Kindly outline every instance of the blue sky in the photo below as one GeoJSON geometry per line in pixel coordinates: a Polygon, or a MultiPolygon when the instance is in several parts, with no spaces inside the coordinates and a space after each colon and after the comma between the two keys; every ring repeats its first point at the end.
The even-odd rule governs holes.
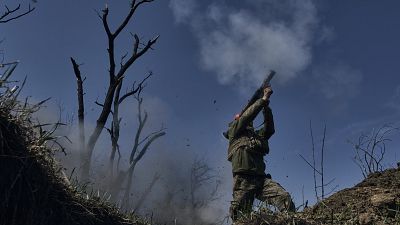
{"type": "MultiPolygon", "coordinates": [[[[354,154],[352,147],[346,141],[387,123],[398,123],[400,115],[400,80],[399,74],[400,44],[400,2],[394,0],[382,2],[372,1],[271,1],[252,0],[232,1],[158,0],[141,8],[127,29],[145,40],[161,35],[154,50],[146,54],[128,73],[126,84],[142,78],[151,70],[154,74],[145,90],[145,103],[151,117],[151,127],[156,128],[163,122],[168,129],[166,137],[150,151],[138,173],[145,170],[148,163],[160,163],[166,157],[168,162],[181,163],[191,157],[202,157],[215,167],[224,181],[225,195],[223,205],[227,205],[230,197],[231,179],[230,166],[226,159],[226,143],[221,134],[235,113],[239,111],[270,68],[276,70],[277,74],[272,83],[274,91],[271,101],[277,131],[270,141],[271,152],[267,157],[267,171],[293,195],[297,203],[301,203],[301,191],[304,185],[305,198],[313,202],[313,190],[312,171],[300,158],[299,153],[311,160],[311,143],[309,133],[309,121],[312,120],[317,145],[319,146],[324,125],[327,124],[327,134],[325,166],[326,179],[335,178],[334,184],[339,185],[339,189],[352,186],[362,179],[361,173],[351,159],[354,154]]],[[[128,10],[128,1],[55,1],[43,0],[34,5],[38,8],[31,14],[14,22],[0,26],[5,60],[22,60],[16,71],[20,79],[28,75],[28,82],[23,95],[31,95],[35,101],[52,97],[52,102],[42,117],[46,119],[56,119],[57,107],[51,105],[62,104],[66,115],[76,114],[75,80],[69,59],[72,55],[81,65],[81,70],[87,78],[85,82],[87,111],[86,115],[90,123],[94,124],[96,112],[100,109],[92,102],[103,99],[107,81],[106,35],[94,10],[101,10],[107,2],[110,9],[111,27],[115,27],[128,10]]],[[[126,123],[124,139],[128,141],[135,123],[134,101],[130,100],[122,109],[126,123]]],[[[398,132],[389,145],[385,164],[393,165],[400,160],[398,132]]],[[[118,40],[117,53],[121,56],[132,47],[132,39],[130,33],[125,31],[118,40]]],[[[129,150],[130,141],[122,142],[122,149],[129,150]]],[[[108,145],[108,137],[104,136],[104,145],[108,145]]]]}

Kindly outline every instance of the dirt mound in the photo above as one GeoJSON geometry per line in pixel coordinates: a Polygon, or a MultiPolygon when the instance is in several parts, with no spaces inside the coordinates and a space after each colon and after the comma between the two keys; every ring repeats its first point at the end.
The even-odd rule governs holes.
{"type": "Polygon", "coordinates": [[[316,205],[301,212],[293,214],[284,214],[280,213],[276,214],[262,212],[254,214],[251,219],[247,219],[240,224],[252,225],[267,224],[285,225],[289,224],[304,225],[330,224],[363,225],[379,225],[381,224],[400,225],[400,169],[388,169],[388,170],[371,174],[365,180],[353,187],[339,191],[316,205]]]}
{"type": "Polygon", "coordinates": [[[313,207],[308,214],[320,216],[322,221],[336,220],[337,221],[345,221],[349,224],[400,224],[400,169],[389,169],[385,171],[374,173],[369,176],[363,181],[352,188],[345,189],[335,194],[313,207]]]}
{"type": "Polygon", "coordinates": [[[130,219],[118,212],[116,208],[98,199],[84,195],[71,185],[67,184],[59,172],[61,168],[57,167],[52,155],[52,150],[46,147],[51,138],[45,131],[38,131],[39,127],[30,122],[31,108],[19,105],[14,99],[7,98],[1,94],[0,109],[0,225],[31,225],[35,224],[46,225],[76,225],[80,224],[84,225],[95,224],[101,225],[138,224],[144,224],[130,219]]]}

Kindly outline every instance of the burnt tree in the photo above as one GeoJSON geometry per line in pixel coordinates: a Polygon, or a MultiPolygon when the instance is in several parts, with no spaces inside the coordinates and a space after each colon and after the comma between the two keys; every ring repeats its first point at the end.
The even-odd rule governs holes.
{"type": "MultiPolygon", "coordinates": [[[[126,55],[127,59],[126,62],[121,62],[120,68],[117,69],[115,51],[116,40],[132,19],[137,9],[146,3],[152,2],[154,0],[139,0],[141,1],[132,0],[130,3],[129,12],[117,28],[113,32],[111,29],[108,22],[109,10],[107,5],[100,14],[100,11],[98,15],[102,22],[103,27],[107,37],[108,43],[108,48],[107,46],[109,68],[108,71],[109,82],[103,103],[98,103],[102,108],[100,113],[97,118],[95,129],[90,134],[84,149],[81,149],[82,153],[82,163],[81,178],[84,180],[88,180],[90,168],[91,168],[91,159],[96,144],[106,124],[108,118],[112,111],[114,97],[117,91],[122,85],[123,79],[125,78],[127,70],[141,57],[156,43],[158,36],[148,41],[144,44],[141,44],[141,42],[137,35],[134,35],[133,46],[130,55],[126,55]]],[[[76,67],[73,62],[75,76],[79,70],[79,66],[75,71],[76,67]]],[[[83,93],[79,93],[78,89],[78,95],[83,95],[83,93]]],[[[83,118],[79,120],[83,124],[83,118]]]]}

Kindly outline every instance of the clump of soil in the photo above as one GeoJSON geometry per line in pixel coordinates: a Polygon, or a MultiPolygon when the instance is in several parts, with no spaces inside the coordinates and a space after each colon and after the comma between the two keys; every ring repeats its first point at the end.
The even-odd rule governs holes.
{"type": "Polygon", "coordinates": [[[277,214],[267,213],[259,213],[254,215],[250,218],[246,219],[238,224],[255,225],[264,225],[268,224],[283,225],[307,225],[332,224],[361,225],[382,225],[380,224],[400,225],[400,168],[398,169],[389,169],[382,172],[377,172],[369,175],[365,180],[351,188],[342,190],[336,193],[312,207],[307,209],[302,212],[291,214],[275,213],[277,214]]]}
{"type": "Polygon", "coordinates": [[[76,225],[80,224],[85,225],[112,225],[133,224],[139,225],[146,223],[139,222],[120,213],[118,209],[98,199],[84,195],[62,178],[59,173],[61,169],[57,165],[52,157],[53,151],[45,146],[52,139],[43,131],[38,132],[40,126],[33,124],[30,120],[31,108],[20,105],[15,100],[1,95],[0,102],[0,225],[76,225]]]}

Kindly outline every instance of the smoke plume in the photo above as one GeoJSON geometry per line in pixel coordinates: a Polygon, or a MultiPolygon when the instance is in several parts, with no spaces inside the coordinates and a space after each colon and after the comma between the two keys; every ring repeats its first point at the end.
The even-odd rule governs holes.
{"type": "Polygon", "coordinates": [[[194,33],[198,41],[200,48],[201,66],[205,69],[216,73],[220,83],[225,84],[238,81],[245,86],[254,86],[260,83],[268,70],[273,69],[279,72],[279,81],[284,82],[294,78],[310,64],[312,59],[312,41],[318,22],[316,8],[311,0],[301,1],[294,0],[283,3],[279,1],[243,1],[239,7],[234,4],[226,5],[220,2],[207,4],[192,0],[170,0],[170,6],[178,23],[188,25],[194,33]]]}

